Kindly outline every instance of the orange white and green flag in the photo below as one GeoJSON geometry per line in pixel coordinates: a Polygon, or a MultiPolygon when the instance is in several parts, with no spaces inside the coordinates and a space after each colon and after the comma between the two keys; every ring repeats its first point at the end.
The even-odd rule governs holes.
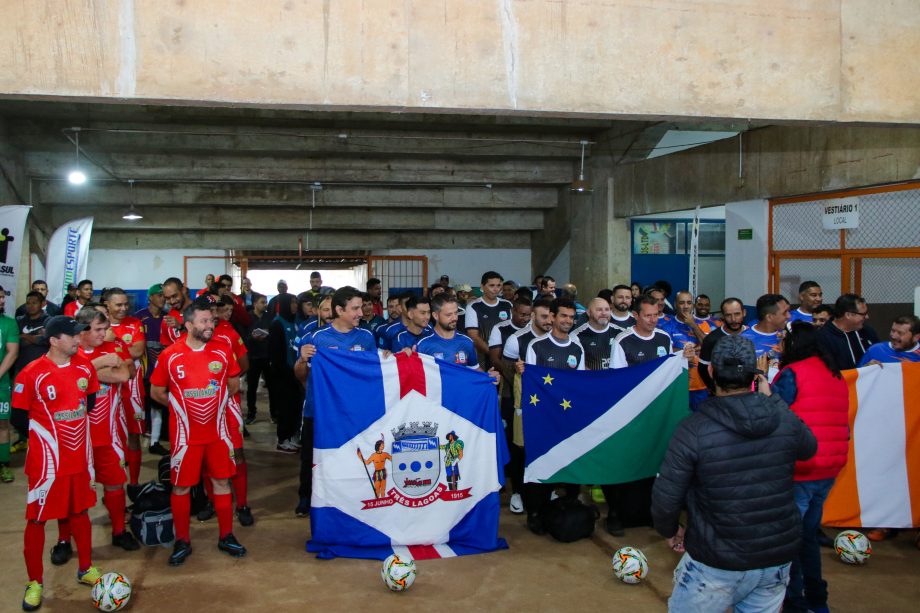
{"type": "Polygon", "coordinates": [[[839,474],[825,504],[822,524],[829,526],[895,528],[920,527],[920,363],[904,362],[870,366],[842,372],[848,384],[850,397],[849,416],[851,434],[847,464],[839,474]]]}

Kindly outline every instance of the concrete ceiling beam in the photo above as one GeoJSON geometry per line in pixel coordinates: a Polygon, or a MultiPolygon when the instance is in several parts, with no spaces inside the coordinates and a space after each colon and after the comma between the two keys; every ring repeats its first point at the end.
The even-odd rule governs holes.
{"type": "MultiPolygon", "coordinates": [[[[47,205],[81,205],[126,207],[131,203],[141,206],[186,206],[193,205],[266,207],[302,205],[311,204],[313,194],[309,185],[287,184],[260,184],[136,183],[131,187],[123,183],[111,182],[92,182],[76,188],[61,179],[35,182],[37,201],[47,205]]],[[[404,188],[354,187],[335,184],[316,193],[316,204],[332,207],[357,207],[399,209],[403,208],[550,209],[556,206],[559,191],[554,187],[515,187],[497,186],[490,189],[481,186],[459,187],[408,187],[404,188]]]]}
{"type": "Polygon", "coordinates": [[[92,245],[93,249],[199,249],[276,250],[289,252],[298,250],[300,239],[305,250],[334,250],[354,252],[381,249],[426,249],[443,248],[526,249],[530,247],[530,233],[526,232],[440,231],[414,231],[404,232],[382,231],[336,231],[328,230],[308,232],[303,230],[255,231],[225,231],[211,230],[189,231],[149,231],[93,230],[92,245]]]}
{"type": "Polygon", "coordinates": [[[371,228],[375,231],[393,230],[398,231],[418,230],[451,232],[460,231],[526,231],[543,229],[543,211],[524,211],[418,210],[404,212],[376,209],[338,209],[321,206],[277,207],[258,213],[239,207],[136,207],[136,211],[143,214],[144,220],[132,222],[122,219],[128,208],[77,206],[57,206],[52,209],[52,220],[56,227],[73,219],[88,216],[94,216],[94,229],[109,229],[130,232],[149,230],[186,230],[192,228],[207,228],[217,230],[248,230],[255,233],[297,229],[304,231],[312,224],[314,231],[337,230],[362,230],[371,228]]]}

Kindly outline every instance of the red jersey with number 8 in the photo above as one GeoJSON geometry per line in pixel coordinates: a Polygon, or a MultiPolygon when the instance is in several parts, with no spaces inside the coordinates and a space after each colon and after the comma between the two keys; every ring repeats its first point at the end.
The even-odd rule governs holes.
{"type": "Polygon", "coordinates": [[[16,378],[12,396],[12,406],[29,411],[30,427],[25,472],[32,480],[53,479],[55,475],[77,474],[92,470],[92,456],[87,409],[87,396],[100,390],[93,364],[75,354],[67,365],[58,365],[45,355],[27,365],[16,378]]]}

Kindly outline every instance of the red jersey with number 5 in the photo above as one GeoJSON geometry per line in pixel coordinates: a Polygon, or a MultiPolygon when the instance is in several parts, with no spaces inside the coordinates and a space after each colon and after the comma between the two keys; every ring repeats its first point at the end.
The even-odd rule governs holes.
{"type": "Polygon", "coordinates": [[[211,340],[198,350],[194,350],[184,340],[175,343],[164,349],[151,376],[151,385],[167,388],[170,413],[170,436],[172,445],[205,444],[221,439],[229,439],[226,422],[227,405],[229,397],[227,384],[229,379],[238,376],[240,371],[237,361],[223,340],[211,340]]]}
{"type": "Polygon", "coordinates": [[[58,365],[45,355],[27,365],[16,378],[12,396],[12,406],[28,411],[30,420],[29,441],[25,469],[27,475],[34,480],[53,479],[55,475],[77,474],[92,470],[92,455],[87,408],[87,396],[100,390],[93,364],[75,354],[67,365],[58,365]]]}

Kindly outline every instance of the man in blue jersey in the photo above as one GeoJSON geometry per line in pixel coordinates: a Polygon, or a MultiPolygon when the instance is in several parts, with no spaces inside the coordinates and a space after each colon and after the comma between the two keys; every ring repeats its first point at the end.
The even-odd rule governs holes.
{"type": "Polygon", "coordinates": [[[330,298],[333,317],[330,324],[315,330],[300,341],[297,360],[294,366],[294,374],[307,387],[303,405],[303,422],[301,434],[301,456],[299,502],[295,512],[298,516],[306,516],[309,512],[312,489],[314,397],[312,383],[310,379],[310,361],[318,349],[342,351],[377,351],[373,333],[359,326],[362,315],[362,293],[354,287],[346,286],[335,291],[330,298]]]}
{"type": "Polygon", "coordinates": [[[405,303],[405,328],[394,337],[391,332],[389,335],[392,340],[389,350],[396,352],[406,348],[411,349],[423,338],[432,333],[430,324],[431,318],[430,298],[412,295],[405,303]]]}
{"type": "Polygon", "coordinates": [[[747,338],[753,342],[758,363],[758,369],[766,373],[768,380],[772,380],[779,370],[779,363],[782,353],[782,344],[786,326],[789,320],[790,305],[786,298],[778,294],[766,294],[757,299],[756,307],[759,321],[751,327],[741,333],[741,336],[747,338]]]}
{"type": "Polygon", "coordinates": [[[809,323],[813,323],[813,316],[815,309],[822,305],[823,301],[823,291],[820,285],[814,281],[805,281],[800,284],[799,289],[799,307],[792,311],[791,310],[789,324],[798,321],[804,321],[809,323]]]}
{"type": "Polygon", "coordinates": [[[400,333],[406,329],[409,320],[407,304],[408,300],[416,295],[411,292],[406,292],[398,296],[398,306],[399,304],[397,319],[389,324],[385,324],[379,327],[376,334],[379,348],[386,350],[393,350],[393,344],[400,333]]]}
{"type": "Polygon", "coordinates": [[[905,362],[920,362],[920,320],[915,316],[902,316],[895,319],[892,324],[888,342],[877,343],[870,346],[863,355],[858,365],[859,367],[874,364],[905,362]]]}
{"type": "Polygon", "coordinates": [[[472,339],[456,330],[458,318],[458,306],[456,298],[443,293],[430,300],[430,309],[434,324],[433,333],[419,340],[416,346],[416,352],[431,355],[440,360],[477,369],[479,365],[478,359],[472,339]]]}

